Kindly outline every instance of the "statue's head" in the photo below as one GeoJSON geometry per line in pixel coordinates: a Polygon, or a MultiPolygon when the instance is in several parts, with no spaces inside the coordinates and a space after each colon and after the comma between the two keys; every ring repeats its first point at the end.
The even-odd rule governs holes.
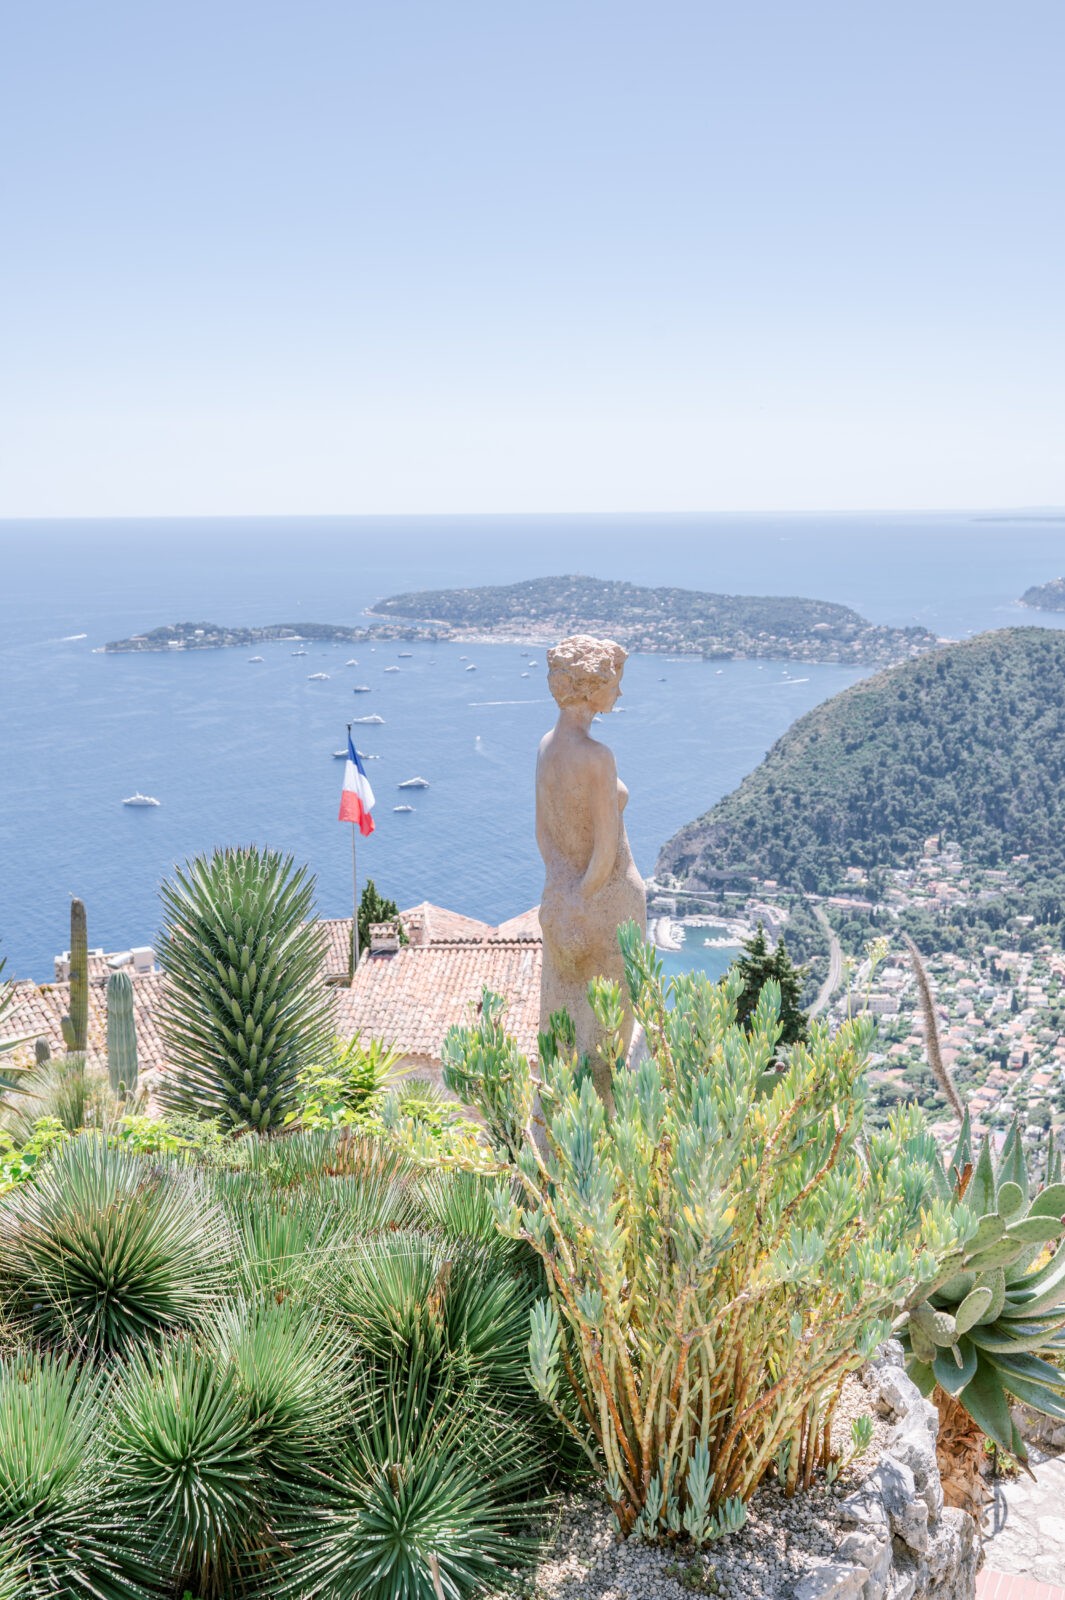
{"type": "Polygon", "coordinates": [[[620,682],[627,653],[622,646],[613,641],[585,635],[575,635],[565,639],[547,652],[549,688],[560,709],[588,703],[596,710],[609,710],[620,692],[620,682]]]}

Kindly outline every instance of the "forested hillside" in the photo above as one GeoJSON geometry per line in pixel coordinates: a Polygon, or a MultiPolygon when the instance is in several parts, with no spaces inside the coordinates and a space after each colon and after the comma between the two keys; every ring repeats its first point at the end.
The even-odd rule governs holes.
{"type": "Polygon", "coordinates": [[[823,893],[835,889],[846,867],[905,866],[917,860],[924,838],[938,832],[960,844],[967,862],[995,868],[1027,853],[1021,876],[1030,881],[1065,873],[1065,633],[1043,628],[1021,628],[992,632],[892,668],[841,693],[796,722],[734,793],[676,835],[662,850],[658,866],[696,884],[715,885],[726,873],[775,878],[785,885],[823,893]]]}

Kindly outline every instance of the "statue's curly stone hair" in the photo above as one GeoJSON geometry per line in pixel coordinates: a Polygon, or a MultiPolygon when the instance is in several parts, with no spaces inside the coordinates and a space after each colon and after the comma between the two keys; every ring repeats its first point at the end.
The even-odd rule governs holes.
{"type": "Polygon", "coordinates": [[[586,701],[599,689],[620,677],[628,653],[622,646],[611,640],[580,634],[566,638],[547,652],[549,689],[559,706],[565,708],[586,701]]]}

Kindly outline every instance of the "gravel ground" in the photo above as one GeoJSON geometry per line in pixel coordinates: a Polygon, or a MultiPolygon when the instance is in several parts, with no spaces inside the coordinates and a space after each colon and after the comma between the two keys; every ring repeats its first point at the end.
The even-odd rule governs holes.
{"type": "Polygon", "coordinates": [[[556,1536],[537,1567],[511,1589],[497,1591],[494,1600],[520,1595],[525,1600],[684,1600],[692,1594],[712,1595],[724,1600],[785,1600],[795,1584],[817,1561],[831,1556],[838,1544],[836,1502],[860,1483],[880,1457],[890,1427],[873,1414],[871,1399],[858,1377],[848,1378],[835,1419],[832,1439],[844,1454],[849,1447],[851,1418],[868,1414],[874,1421],[873,1441],[865,1454],[844,1471],[830,1490],[819,1480],[810,1491],[787,1501],[771,1482],[762,1486],[749,1506],[745,1528],[698,1553],[688,1542],[662,1548],[633,1541],[617,1544],[607,1506],[594,1498],[572,1497],[560,1508],[556,1536]]]}

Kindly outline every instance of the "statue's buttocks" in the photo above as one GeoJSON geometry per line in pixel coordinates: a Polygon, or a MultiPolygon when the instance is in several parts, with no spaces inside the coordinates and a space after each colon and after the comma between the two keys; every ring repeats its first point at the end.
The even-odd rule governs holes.
{"type": "MultiPolygon", "coordinates": [[[[600,1034],[587,999],[587,986],[594,977],[623,978],[623,964],[617,940],[618,927],[631,919],[646,929],[645,892],[630,851],[623,816],[629,793],[618,777],[612,752],[590,736],[593,716],[611,710],[619,695],[625,651],[613,642],[577,635],[548,652],[549,684],[560,707],[559,721],[540,743],[536,778],[536,823],[538,844],[545,863],[545,883],[540,910],[544,949],[541,997],[541,1028],[554,1010],[566,1010],[574,1020],[579,1050],[595,1058],[600,1034]]],[[[609,1070],[592,1067],[601,1093],[609,1100],[609,1070]]],[[[627,1014],[626,1047],[631,1033],[631,1018],[627,1014]]]]}

